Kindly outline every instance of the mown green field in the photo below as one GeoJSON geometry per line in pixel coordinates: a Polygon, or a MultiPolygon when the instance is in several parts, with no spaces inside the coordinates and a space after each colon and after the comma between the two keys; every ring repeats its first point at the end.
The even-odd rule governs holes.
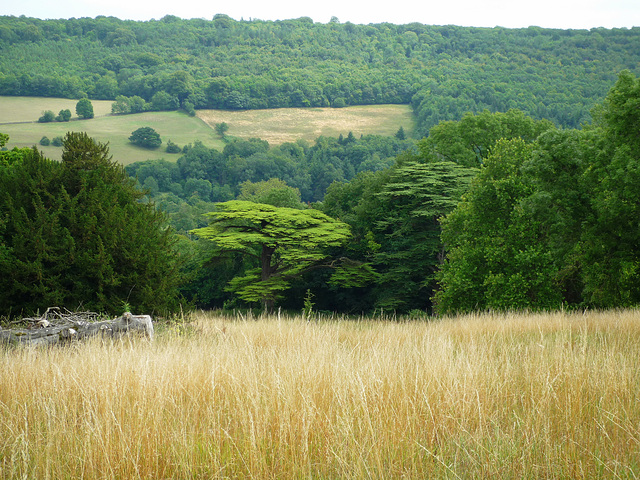
{"type": "MultiPolygon", "coordinates": [[[[197,117],[190,117],[182,112],[149,112],[132,115],[111,115],[111,101],[92,101],[96,118],[89,120],[80,120],[75,114],[76,100],[27,97],[0,97],[0,132],[10,135],[9,147],[29,147],[39,143],[43,135],[51,139],[71,131],[83,131],[101,142],[108,142],[113,158],[125,165],[141,160],[164,158],[168,160],[177,159],[181,154],[166,154],[164,147],[168,139],[181,146],[199,140],[211,148],[223,149],[224,143],[214,131],[215,124],[222,122],[229,124],[228,136],[240,138],[258,137],[266,140],[273,145],[301,139],[312,142],[319,136],[338,136],[352,131],[355,135],[366,134],[393,135],[401,125],[408,134],[413,130],[414,120],[410,107],[406,105],[388,105],[362,106],[339,109],[284,109],[241,111],[199,111],[197,117]],[[163,146],[156,150],[147,150],[131,145],[127,139],[135,129],[149,125],[161,135],[163,146]],[[73,115],[71,122],[38,123],[37,120],[45,110],[51,110],[56,114],[62,109],[70,109],[73,115]]],[[[48,158],[60,159],[62,148],[38,146],[48,158]]]]}

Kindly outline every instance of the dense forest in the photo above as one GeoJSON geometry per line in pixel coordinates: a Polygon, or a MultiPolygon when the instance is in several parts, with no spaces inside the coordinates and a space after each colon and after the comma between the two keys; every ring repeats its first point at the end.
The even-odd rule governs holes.
{"type": "Polygon", "coordinates": [[[432,126],[444,120],[459,120],[465,112],[521,110],[536,120],[547,119],[558,125],[575,128],[590,120],[590,109],[601,100],[624,68],[640,75],[640,28],[579,30],[482,28],[447,26],[340,23],[337,18],[324,25],[305,18],[279,21],[237,20],[218,14],[212,20],[196,19],[186,20],[171,16],[146,22],[124,21],[111,17],[46,20],[0,16],[0,95],[22,95],[115,100],[118,96],[141,99],[154,109],[197,108],[243,109],[397,103],[412,104],[418,122],[417,137],[425,135],[432,126]]]}
{"type": "MultiPolygon", "coordinates": [[[[112,99],[116,115],[146,110],[213,108],[238,109],[410,102],[419,122],[413,139],[401,129],[392,137],[351,134],[272,146],[262,139],[227,139],[222,152],[196,141],[182,147],[178,161],[152,160],[121,167],[108,155],[108,147],[76,133],[64,138],[62,163],[49,161],[35,149],[0,150],[0,316],[38,310],[55,303],[72,308],[83,305],[111,311],[125,305],[167,312],[177,308],[276,308],[362,313],[382,310],[413,314],[513,309],[606,308],[640,304],[639,174],[640,29],[550,30],[533,27],[517,30],[404,25],[317,24],[306,18],[277,22],[235,21],[219,14],[211,21],[166,17],[158,21],[134,22],[111,18],[52,20],[0,17],[0,94],[112,99]]],[[[0,134],[0,148],[7,144],[8,136],[0,134]]]]}
{"type": "Polygon", "coordinates": [[[183,155],[175,162],[163,160],[148,160],[127,165],[126,170],[133,177],[148,191],[155,202],[161,205],[165,211],[171,211],[171,205],[187,201],[219,202],[236,198],[245,182],[256,183],[276,178],[299,190],[302,201],[307,203],[321,201],[332,182],[349,181],[361,172],[383,170],[393,165],[397,155],[414,147],[415,141],[406,138],[401,133],[391,137],[376,135],[356,137],[351,133],[337,138],[319,137],[312,146],[304,141],[273,146],[261,139],[234,139],[229,141],[221,151],[208,147],[197,141],[182,148],[183,155]]]}
{"type": "Polygon", "coordinates": [[[95,305],[114,310],[119,303],[167,309],[190,305],[206,308],[241,308],[254,307],[338,311],[357,314],[381,310],[412,314],[514,309],[607,308],[640,304],[639,157],[640,79],[624,70],[602,103],[593,110],[594,121],[580,129],[561,129],[548,120],[536,120],[519,111],[468,113],[461,120],[440,122],[426,137],[397,153],[390,167],[356,172],[354,178],[332,181],[320,202],[302,202],[301,190],[278,178],[242,177],[230,182],[236,163],[242,172],[256,172],[252,163],[278,168],[276,159],[293,170],[326,151],[349,166],[347,151],[370,143],[378,148],[404,146],[407,140],[376,138],[319,139],[316,146],[293,144],[271,149],[260,140],[229,142],[227,152],[215,152],[199,144],[191,146],[175,165],[161,160],[131,165],[141,179],[145,174],[146,198],[126,171],[110,159],[107,148],[77,133],[66,136],[62,163],[45,160],[35,148],[0,152],[0,276],[3,280],[3,314],[45,307],[42,302],[58,299],[66,306],[95,305]],[[149,199],[167,213],[164,221],[149,199]]]}

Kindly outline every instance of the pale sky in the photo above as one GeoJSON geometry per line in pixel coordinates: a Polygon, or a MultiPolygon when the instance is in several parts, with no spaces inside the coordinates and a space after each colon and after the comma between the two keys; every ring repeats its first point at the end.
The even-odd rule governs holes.
{"type": "Polygon", "coordinates": [[[229,0],[221,2],[204,0],[2,0],[0,15],[8,15],[47,18],[95,17],[99,15],[112,16],[122,19],[140,20],[159,19],[168,14],[184,18],[200,18],[211,19],[217,13],[225,14],[237,20],[246,19],[278,20],[304,17],[310,17],[316,22],[326,23],[335,16],[343,23],[348,21],[357,24],[381,23],[386,22],[400,24],[415,22],[431,25],[441,25],[450,24],[464,26],[521,28],[533,25],[548,28],[575,29],[587,29],[599,27],[611,28],[640,26],[640,0],[399,0],[395,1],[383,0],[352,1],[338,0],[229,0]]]}

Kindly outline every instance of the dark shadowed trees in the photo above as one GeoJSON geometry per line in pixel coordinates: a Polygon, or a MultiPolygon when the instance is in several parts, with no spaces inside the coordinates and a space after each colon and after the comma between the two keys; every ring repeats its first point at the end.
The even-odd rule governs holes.
{"type": "Polygon", "coordinates": [[[65,137],[62,162],[50,161],[34,149],[18,164],[0,168],[0,315],[20,314],[57,306],[75,309],[79,307],[113,313],[120,311],[124,302],[148,313],[166,312],[177,308],[178,267],[173,248],[173,235],[165,226],[163,217],[152,205],[139,202],[142,195],[120,165],[112,160],[105,145],[96,142],[85,134],[70,133],[65,137]]]}

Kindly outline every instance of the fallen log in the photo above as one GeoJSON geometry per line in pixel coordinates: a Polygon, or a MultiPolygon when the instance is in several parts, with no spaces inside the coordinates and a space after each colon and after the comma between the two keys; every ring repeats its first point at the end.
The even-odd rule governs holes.
{"type": "Polygon", "coordinates": [[[37,346],[46,345],[65,344],[97,336],[116,339],[134,333],[143,335],[153,340],[154,331],[152,319],[150,315],[134,315],[128,312],[112,320],[95,321],[97,314],[90,312],[61,314],[57,308],[49,308],[42,317],[23,319],[29,322],[29,328],[0,329],[0,344],[37,346]]]}

